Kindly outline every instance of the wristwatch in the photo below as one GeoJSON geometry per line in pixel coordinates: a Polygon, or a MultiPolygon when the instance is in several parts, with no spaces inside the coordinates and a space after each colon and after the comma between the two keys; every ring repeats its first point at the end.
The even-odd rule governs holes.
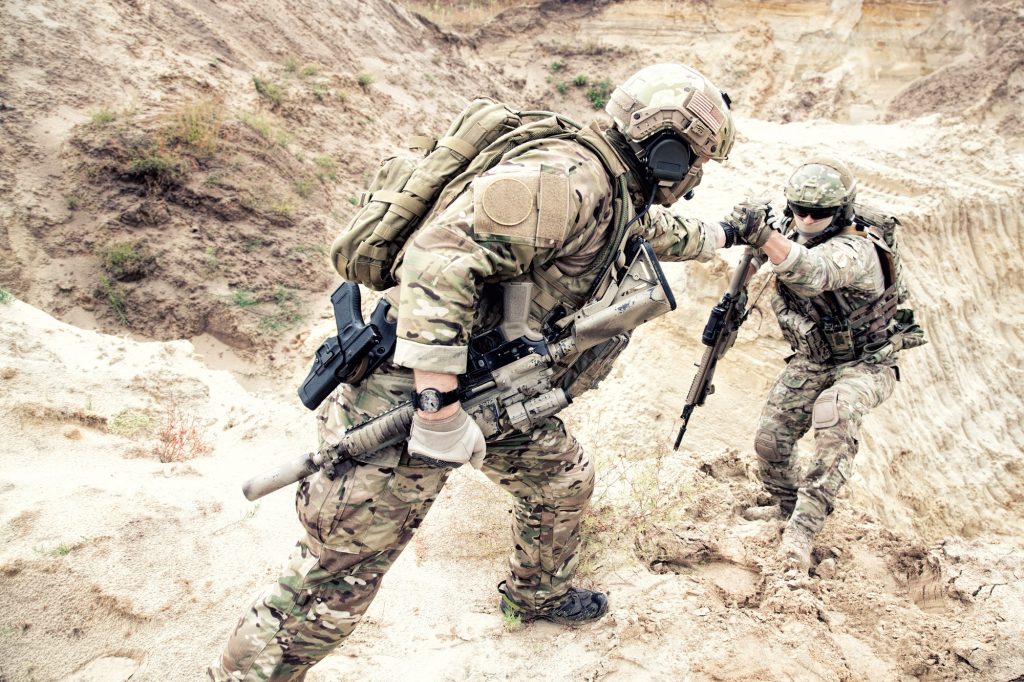
{"type": "Polygon", "coordinates": [[[427,413],[436,413],[443,407],[459,401],[459,390],[455,389],[446,392],[442,392],[434,388],[427,388],[420,392],[412,391],[412,404],[415,409],[427,413]]]}

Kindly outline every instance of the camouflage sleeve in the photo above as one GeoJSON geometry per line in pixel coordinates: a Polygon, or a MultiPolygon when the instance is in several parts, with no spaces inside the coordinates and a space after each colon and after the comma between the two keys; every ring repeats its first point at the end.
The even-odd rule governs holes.
{"type": "Polygon", "coordinates": [[[565,141],[546,141],[478,176],[458,198],[414,234],[399,270],[398,321],[395,363],[411,368],[457,374],[464,372],[480,287],[486,282],[497,282],[514,278],[567,249],[582,229],[593,229],[594,195],[611,195],[611,183],[596,156],[581,158],[565,141]]]}
{"type": "Polygon", "coordinates": [[[796,294],[803,297],[813,297],[823,292],[849,288],[864,291],[871,291],[878,287],[877,280],[881,270],[875,248],[868,240],[859,237],[839,235],[812,249],[793,242],[789,255],[780,263],[773,266],[780,281],[784,283],[796,294]]]}
{"type": "Polygon", "coordinates": [[[650,242],[659,258],[666,261],[680,261],[689,260],[708,261],[713,257],[720,228],[716,225],[705,223],[699,220],[682,216],[670,209],[660,206],[652,206],[644,225],[641,235],[650,242]]]}

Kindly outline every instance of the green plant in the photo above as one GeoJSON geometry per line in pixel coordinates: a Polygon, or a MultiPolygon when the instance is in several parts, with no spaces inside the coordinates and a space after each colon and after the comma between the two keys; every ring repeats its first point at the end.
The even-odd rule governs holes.
{"type": "Polygon", "coordinates": [[[294,206],[287,197],[281,197],[271,201],[269,207],[272,212],[283,217],[291,217],[294,212],[294,206]]]}
{"type": "Polygon", "coordinates": [[[588,76],[580,74],[574,77],[572,81],[572,84],[577,87],[582,87],[587,85],[588,81],[588,76]]]}
{"type": "Polygon", "coordinates": [[[503,629],[507,632],[514,632],[520,630],[523,626],[522,617],[520,613],[515,611],[502,611],[502,621],[503,629]]]}
{"type": "Polygon", "coordinates": [[[308,197],[312,194],[313,188],[313,184],[309,179],[304,179],[295,182],[293,186],[296,194],[304,199],[308,197]]]}
{"type": "Polygon", "coordinates": [[[317,66],[312,64],[307,64],[301,69],[300,74],[301,77],[306,78],[314,76],[318,74],[319,70],[317,66]]]}
{"type": "Polygon", "coordinates": [[[586,91],[585,95],[595,109],[602,109],[606,104],[613,88],[609,79],[601,79],[593,83],[586,91]]]}
{"type": "Polygon", "coordinates": [[[257,76],[253,76],[253,83],[258,94],[269,101],[275,106],[280,105],[283,99],[283,94],[280,87],[271,81],[257,76]]]}
{"type": "Polygon", "coordinates": [[[73,547],[65,543],[61,543],[54,547],[46,550],[36,550],[37,552],[53,558],[66,556],[71,553],[73,547]]]}
{"type": "Polygon", "coordinates": [[[15,297],[5,288],[0,288],[0,303],[5,305],[10,303],[15,297]]]}
{"type": "Polygon", "coordinates": [[[240,289],[232,292],[232,300],[234,304],[242,308],[247,308],[255,306],[259,303],[258,298],[250,291],[240,289]]]}
{"type": "Polygon", "coordinates": [[[175,183],[183,172],[183,161],[174,154],[153,147],[139,155],[135,155],[126,166],[123,173],[126,178],[134,180],[143,180],[158,185],[165,186],[175,183]]]}
{"type": "Polygon", "coordinates": [[[108,430],[111,434],[122,436],[129,439],[133,439],[149,430],[151,425],[150,417],[145,413],[141,411],[129,408],[121,411],[115,414],[108,423],[108,430]]]}
{"type": "Polygon", "coordinates": [[[325,85],[318,83],[314,83],[308,87],[310,92],[319,102],[325,102],[328,98],[330,94],[330,90],[325,85]]]}
{"type": "Polygon", "coordinates": [[[148,253],[142,241],[117,241],[108,243],[99,249],[97,253],[100,259],[101,268],[114,279],[120,281],[136,281],[143,278],[152,272],[155,266],[155,257],[148,253]]]}
{"type": "Polygon", "coordinates": [[[563,81],[559,81],[555,86],[557,92],[561,95],[565,95],[568,89],[567,83],[563,81]]]}
{"type": "Polygon", "coordinates": [[[90,114],[91,123],[95,126],[104,126],[112,122],[116,119],[116,114],[112,111],[106,108],[102,108],[90,114]]]}
{"type": "Polygon", "coordinates": [[[239,116],[239,120],[255,132],[268,143],[272,144],[285,145],[289,142],[291,138],[288,132],[278,127],[264,116],[247,112],[242,112],[239,116]]]}
{"type": "Polygon", "coordinates": [[[364,72],[357,75],[357,84],[361,87],[365,89],[369,87],[374,81],[373,77],[369,74],[364,72]]]}
{"type": "Polygon", "coordinates": [[[290,57],[285,61],[284,68],[285,72],[289,74],[295,74],[299,69],[300,64],[298,60],[294,57],[290,57]]]}
{"type": "Polygon", "coordinates": [[[561,71],[566,67],[566,63],[560,60],[555,60],[549,64],[548,68],[551,73],[557,73],[561,71]]]}
{"type": "Polygon", "coordinates": [[[66,208],[70,211],[74,211],[79,207],[80,203],[80,198],[74,194],[66,195],[64,196],[66,208]]]}
{"type": "Polygon", "coordinates": [[[317,155],[313,160],[318,169],[315,173],[316,177],[322,182],[326,182],[328,180],[333,181],[337,181],[336,164],[334,159],[326,155],[317,155]]]}
{"type": "Polygon", "coordinates": [[[348,199],[349,203],[355,206],[359,205],[359,200],[358,198],[354,196],[350,196],[348,199]]]}
{"type": "Polygon", "coordinates": [[[208,246],[205,251],[204,265],[209,273],[217,272],[220,268],[219,258],[217,256],[217,248],[213,246],[208,246]]]}
{"type": "Polygon", "coordinates": [[[106,276],[101,274],[100,279],[100,288],[107,300],[116,318],[121,325],[126,326],[130,326],[129,320],[126,314],[126,294],[120,287],[106,276]]]}

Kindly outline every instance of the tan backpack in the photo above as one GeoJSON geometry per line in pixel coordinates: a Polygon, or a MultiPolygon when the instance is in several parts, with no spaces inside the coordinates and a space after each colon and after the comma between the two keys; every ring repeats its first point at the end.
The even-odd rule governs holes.
{"type": "Polygon", "coordinates": [[[515,112],[505,105],[486,98],[473,100],[453,122],[444,136],[437,140],[419,136],[410,141],[410,149],[424,149],[424,156],[418,159],[396,156],[385,159],[360,200],[360,208],[332,244],[331,258],[335,268],[344,278],[375,290],[383,290],[396,285],[393,269],[399,254],[412,234],[430,212],[442,209],[461,193],[475,177],[498,163],[511,150],[538,139],[558,137],[576,139],[596,153],[616,180],[617,193],[615,227],[624,226],[629,197],[625,194],[624,167],[600,142],[593,142],[594,135],[570,119],[547,112],[515,112]]]}

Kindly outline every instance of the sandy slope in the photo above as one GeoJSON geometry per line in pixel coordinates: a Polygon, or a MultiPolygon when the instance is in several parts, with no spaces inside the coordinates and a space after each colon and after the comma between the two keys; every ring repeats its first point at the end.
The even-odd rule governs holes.
{"type": "MultiPolygon", "coordinates": [[[[451,66],[453,97],[469,88],[457,74],[483,73],[535,105],[552,97],[549,62],[564,58],[568,71],[621,77],[648,58],[682,58],[679,37],[705,47],[699,59],[734,91],[745,91],[743,69],[761,69],[751,107],[740,109],[742,138],[727,166],[712,168],[687,212],[713,220],[743,194],[774,192],[797,162],[822,150],[847,157],[861,181],[863,198],[905,218],[904,249],[914,302],[932,341],[902,362],[904,379],[885,410],[869,416],[853,481],[814,549],[822,574],[798,583],[783,581],[773,559],[778,527],[738,518],[756,494],[750,443],[761,401],[786,352],[770,317],[752,316],[720,370],[717,392],[697,414],[679,454],[667,447],[699,350],[697,331],[725,283],[729,265],[667,266],[681,309],[641,330],[606,384],[577,401],[564,416],[598,464],[599,476],[580,579],[610,592],[613,609],[602,623],[572,631],[540,624],[508,632],[496,614],[495,591],[507,553],[508,500],[476,472],[458,471],[351,640],[308,679],[427,680],[1018,680],[1024,673],[1024,470],[1021,465],[1021,221],[1024,214],[1024,159],[1005,112],[1016,76],[989,72],[1008,87],[978,85],[989,107],[966,118],[951,115],[943,73],[956,84],[977,65],[1013,62],[978,50],[956,25],[970,11],[951,2],[841,3],[766,3],[754,22],[743,23],[732,3],[586,3],[563,9],[551,2],[505,17],[461,43],[382,0],[371,5],[383,33],[451,66]],[[547,22],[532,53],[511,30],[539,19],[547,22]],[[825,83],[838,93],[809,116],[801,98],[825,83]],[[607,40],[605,47],[565,41],[566,29],[607,40]],[[908,97],[937,114],[907,117],[908,97]],[[837,38],[849,47],[846,60],[822,47],[837,38]],[[962,68],[928,75],[944,55],[962,68]],[[719,59],[737,46],[749,46],[740,62],[719,59]],[[792,18],[825,27],[802,35],[792,18]]],[[[257,587],[272,578],[298,531],[287,492],[249,505],[238,491],[241,480],[313,444],[312,425],[292,393],[308,354],[331,325],[311,310],[311,332],[290,332],[268,381],[263,360],[238,357],[208,334],[190,341],[142,341],[68,325],[19,300],[0,309],[0,680],[197,680],[257,587]],[[158,432],[170,405],[199,418],[212,452],[186,462],[160,463],[158,432]],[[146,415],[149,427],[123,437],[125,410],[146,415]]],[[[102,67],[109,78],[159,89],[159,72],[201,43],[234,57],[235,78],[245,83],[252,63],[302,47],[256,39],[271,26],[285,36],[344,34],[350,42],[311,43],[309,55],[341,73],[388,61],[392,74],[417,67],[372,44],[364,25],[298,20],[320,6],[308,2],[278,4],[274,12],[218,3],[104,5],[89,17],[43,5],[12,4],[22,38],[56,24],[92,27],[99,62],[117,52],[135,75],[122,76],[116,59],[102,67]],[[153,45],[161,25],[181,31],[158,51],[153,45]],[[141,11],[151,24],[125,24],[116,13],[141,11]]],[[[4,261],[5,286],[45,308],[56,282],[53,263],[86,267],[46,240],[42,228],[61,206],[40,168],[64,178],[59,139],[95,105],[73,77],[61,82],[55,53],[33,60],[7,42],[4,54],[14,55],[1,100],[32,109],[1,120],[16,144],[0,169],[0,214],[13,255],[4,261]]],[[[380,85],[391,97],[387,124],[411,133],[425,89],[410,72],[380,85]]],[[[1021,38],[1014,14],[991,5],[983,20],[1011,52],[1021,38]]],[[[330,135],[335,130],[326,114],[299,128],[301,135],[330,135]]],[[[580,119],[588,115],[582,93],[570,90],[561,103],[580,119]]],[[[59,222],[68,235],[99,223],[59,222]]],[[[324,142],[335,146],[353,138],[348,130],[324,142]]]]}

